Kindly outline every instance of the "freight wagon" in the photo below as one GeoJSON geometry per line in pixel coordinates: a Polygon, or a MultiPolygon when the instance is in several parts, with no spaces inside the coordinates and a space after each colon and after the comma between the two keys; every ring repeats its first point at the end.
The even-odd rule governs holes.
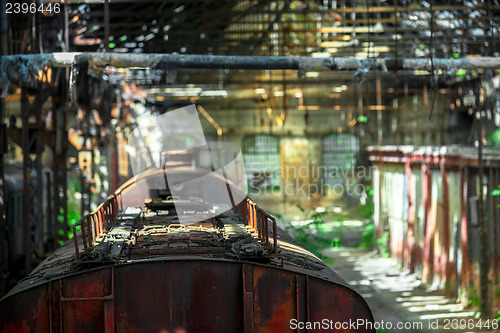
{"type": "MultiPolygon", "coordinates": [[[[373,322],[373,316],[365,300],[324,263],[297,243],[277,226],[274,217],[268,214],[247,197],[233,208],[218,216],[206,218],[217,204],[191,195],[184,198],[173,197],[165,186],[155,186],[164,182],[165,176],[192,183],[200,178],[200,171],[193,167],[180,166],[167,169],[150,169],[129,180],[93,212],[85,216],[74,227],[74,237],[45,260],[0,301],[0,321],[3,332],[252,332],[279,332],[300,331],[298,323],[316,325],[314,332],[325,331],[332,332],[329,328],[351,321],[373,322]],[[178,214],[192,216],[194,224],[179,223],[178,214]]],[[[203,178],[202,191],[208,193],[220,183],[230,181],[213,175],[203,178]]],[[[365,327],[358,327],[358,332],[371,332],[365,327]]],[[[350,327],[333,331],[351,332],[350,327]]]]}

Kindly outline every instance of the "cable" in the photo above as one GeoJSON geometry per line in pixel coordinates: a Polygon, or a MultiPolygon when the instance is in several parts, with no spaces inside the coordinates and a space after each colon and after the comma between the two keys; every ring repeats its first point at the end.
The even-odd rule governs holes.
{"type": "Polygon", "coordinates": [[[366,4],[367,10],[367,15],[368,33],[368,45],[367,58],[371,58],[371,53],[372,37],[372,33],[370,17],[370,5],[368,0],[366,4]]]}
{"type": "MultiPolygon", "coordinates": [[[[397,125],[399,125],[400,118],[399,95],[399,89],[400,81],[398,68],[399,66],[399,56],[398,51],[399,43],[398,45],[397,22],[397,0],[395,0],[394,3],[394,50],[396,66],[395,67],[395,95],[397,102],[397,125]]],[[[400,126],[396,126],[396,131],[398,131],[399,127],[400,126]]]]}
{"type": "Polygon", "coordinates": [[[430,11],[431,15],[430,22],[430,34],[431,32],[430,39],[430,48],[431,72],[431,86],[434,90],[434,94],[431,108],[429,116],[429,121],[431,120],[437,94],[437,84],[434,73],[434,55],[433,57],[434,47],[433,43],[434,37],[434,14],[432,6],[432,1],[430,1],[430,11]]]}

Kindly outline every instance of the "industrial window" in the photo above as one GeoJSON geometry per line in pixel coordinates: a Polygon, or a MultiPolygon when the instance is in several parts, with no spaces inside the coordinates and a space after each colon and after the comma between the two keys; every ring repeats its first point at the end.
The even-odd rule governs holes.
{"type": "Polygon", "coordinates": [[[322,141],[323,151],[322,157],[324,174],[323,179],[325,185],[331,188],[337,184],[344,184],[344,176],[348,173],[349,169],[354,168],[356,165],[359,154],[359,138],[353,135],[347,134],[334,134],[323,137],[323,143],[322,141]]]}
{"type": "Polygon", "coordinates": [[[256,135],[254,136],[245,137],[243,141],[243,155],[245,163],[246,174],[249,187],[250,190],[254,189],[273,189],[280,186],[280,163],[279,142],[279,138],[269,135],[256,135]]]}

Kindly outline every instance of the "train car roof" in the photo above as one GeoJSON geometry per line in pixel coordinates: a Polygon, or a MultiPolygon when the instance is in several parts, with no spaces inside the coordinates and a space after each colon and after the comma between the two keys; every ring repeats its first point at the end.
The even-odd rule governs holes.
{"type": "MultiPolygon", "coordinates": [[[[92,241],[85,239],[79,234],[67,242],[46,259],[7,294],[4,298],[45,283],[106,266],[119,265],[131,265],[145,261],[162,262],[176,260],[203,260],[223,262],[247,262],[312,276],[348,287],[348,284],[318,258],[280,229],[276,227],[276,247],[273,252],[268,238],[264,243],[263,236],[252,229],[235,208],[220,215],[204,219],[202,215],[195,218],[200,222],[189,225],[179,225],[175,215],[164,213],[172,202],[164,200],[150,200],[148,207],[127,207],[117,212],[114,221],[106,226],[106,230],[92,241]],[[77,249],[84,249],[78,256],[77,249]]],[[[138,178],[132,178],[119,189],[116,193],[132,192],[138,178]]],[[[164,171],[155,170],[143,174],[141,178],[153,177],[164,171]]],[[[176,168],[179,173],[199,173],[190,168],[176,168]]],[[[272,226],[266,224],[268,231],[260,230],[263,235],[274,233],[272,226]]],[[[190,206],[203,207],[202,202],[188,202],[190,206]]]]}
{"type": "MultiPolygon", "coordinates": [[[[122,214],[103,239],[86,253],[82,254],[80,260],[76,259],[73,239],[67,242],[46,259],[6,295],[5,298],[42,284],[69,276],[75,275],[107,265],[130,265],[146,261],[152,261],[157,262],[177,260],[198,260],[240,262],[251,262],[255,264],[280,268],[285,270],[317,277],[321,279],[349,287],[346,282],[314,255],[305,249],[282,230],[278,229],[278,241],[279,253],[274,256],[263,253],[259,254],[260,249],[254,238],[241,223],[228,223],[237,219],[234,214],[230,213],[221,218],[226,224],[225,228],[232,229],[221,242],[224,246],[217,245],[198,247],[175,247],[167,245],[159,246],[157,239],[169,234],[175,234],[174,238],[184,237],[185,231],[153,232],[143,229],[139,230],[131,228],[131,232],[136,234],[135,244],[118,241],[111,235],[123,234],[123,230],[129,228],[130,224],[130,214],[122,214]],[[124,222],[122,218],[128,215],[129,222],[124,222]],[[137,242],[137,235],[141,236],[143,241],[137,242]],[[147,233],[148,240],[143,239],[147,233]]],[[[206,238],[198,241],[215,242],[216,238],[207,235],[217,233],[215,229],[207,224],[212,222],[207,222],[187,228],[187,233],[193,233],[192,238],[199,238],[200,234],[206,234],[206,238]]],[[[78,241],[81,247],[82,243],[81,237],[78,241]]],[[[172,238],[171,241],[178,242],[172,238]]]]}

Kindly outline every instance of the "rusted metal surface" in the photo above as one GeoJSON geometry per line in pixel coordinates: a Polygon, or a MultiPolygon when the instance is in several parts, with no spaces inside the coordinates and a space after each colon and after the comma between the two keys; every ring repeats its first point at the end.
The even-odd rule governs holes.
{"type": "MultiPolygon", "coordinates": [[[[114,221],[120,208],[120,200],[121,194],[118,190],[114,195],[110,196],[106,201],[98,206],[96,210],[82,217],[79,222],[73,225],[73,234],[77,236],[77,227],[80,227],[81,238],[83,242],[84,250],[93,245],[94,242],[99,239],[104,232],[106,232],[109,224],[114,221]]],[[[78,238],[74,236],[74,239],[76,258],[79,259],[80,253],[79,249],[78,238]]]]}
{"type": "Polygon", "coordinates": [[[272,228],[272,234],[273,240],[272,251],[275,255],[278,250],[277,232],[276,221],[274,217],[268,214],[262,209],[254,202],[247,198],[236,207],[238,214],[242,220],[246,222],[253,230],[257,237],[262,242],[264,247],[268,248],[270,246],[269,237],[269,229],[272,228]],[[271,226],[269,226],[269,221],[271,221],[271,226]]]}
{"type": "Polygon", "coordinates": [[[415,193],[413,187],[413,171],[409,162],[410,161],[406,161],[405,166],[405,171],[407,186],[408,213],[408,234],[407,243],[405,247],[405,263],[409,269],[413,272],[415,263],[415,217],[415,193]]]}
{"type": "Polygon", "coordinates": [[[478,209],[479,244],[479,265],[480,271],[479,275],[480,283],[480,311],[484,313],[488,312],[489,294],[488,286],[489,284],[489,277],[490,263],[489,256],[490,254],[487,236],[487,228],[485,219],[484,198],[484,176],[483,153],[483,140],[484,122],[483,117],[480,116],[478,130],[478,151],[477,149],[478,157],[478,193],[477,197],[478,209]]]}
{"type": "Polygon", "coordinates": [[[444,237],[442,245],[443,261],[443,265],[441,265],[440,279],[445,284],[447,276],[451,275],[450,268],[451,270],[450,259],[450,252],[451,248],[450,243],[450,216],[449,207],[450,209],[449,200],[449,190],[448,183],[449,185],[448,171],[446,168],[444,163],[441,164],[442,186],[443,210],[443,222],[442,224],[444,233],[444,237]]]}
{"type": "MultiPolygon", "coordinates": [[[[6,276],[8,272],[9,251],[8,246],[6,220],[6,207],[7,203],[5,176],[5,167],[4,156],[7,151],[7,137],[6,124],[3,123],[4,115],[4,100],[0,99],[0,175],[0,245],[0,272],[1,276],[6,276]]],[[[6,288],[2,282],[0,285],[0,293],[4,293],[6,288]]]]}
{"type": "MultiPolygon", "coordinates": [[[[87,53],[66,52],[62,53],[55,53],[20,55],[7,55],[0,57],[0,83],[1,97],[6,97],[9,88],[12,83],[16,83],[35,87],[37,71],[49,66],[54,67],[71,67],[75,65],[89,64],[92,69],[101,70],[107,66],[111,66],[120,68],[143,67],[163,69],[176,68],[238,69],[271,70],[283,70],[290,69],[299,71],[299,76],[304,76],[306,71],[352,70],[356,71],[355,76],[363,75],[371,71],[418,70],[441,70],[447,73],[454,73],[460,69],[497,69],[500,65],[500,59],[493,57],[483,57],[452,59],[434,58],[432,67],[430,59],[424,58],[376,59],[359,59],[344,57],[317,58],[311,57],[267,56],[231,56],[187,54],[171,54],[151,53],[147,54],[125,53],[87,53]]],[[[109,47],[107,41],[105,47],[109,47]]]]}
{"type": "Polygon", "coordinates": [[[86,332],[102,331],[107,332],[283,332],[290,331],[290,319],[305,321],[323,319],[343,322],[360,319],[373,320],[371,312],[365,301],[328,267],[278,228],[274,219],[249,200],[220,216],[190,225],[178,225],[175,215],[138,208],[118,209],[121,191],[117,193],[80,221],[81,229],[74,241],[77,251],[68,243],[46,260],[29,276],[0,301],[0,322],[14,332],[26,330],[86,332]]]}
{"type": "Polygon", "coordinates": [[[0,304],[0,318],[4,328],[3,332],[20,332],[28,330],[63,332],[93,332],[97,331],[114,332],[159,332],[163,330],[189,332],[290,332],[290,320],[299,318],[303,321],[314,321],[331,320],[335,322],[346,322],[359,319],[373,321],[372,313],[360,295],[344,285],[299,273],[259,264],[212,260],[198,260],[191,258],[184,260],[164,260],[153,262],[141,262],[87,271],[43,284],[3,300],[0,304]],[[23,307],[12,306],[15,302],[23,307]]]}
{"type": "Polygon", "coordinates": [[[50,321],[50,313],[52,309],[49,306],[49,291],[48,286],[42,286],[27,290],[21,294],[14,295],[8,303],[0,302],[0,320],[2,332],[7,333],[38,331],[41,332],[50,332],[50,325],[56,324],[50,321]]]}
{"type": "Polygon", "coordinates": [[[42,207],[43,203],[42,186],[42,165],[41,157],[43,151],[42,134],[42,126],[41,113],[38,112],[48,96],[46,92],[42,90],[37,90],[32,102],[29,101],[30,93],[32,96],[34,92],[25,87],[21,90],[22,132],[23,164],[23,209],[25,260],[25,265],[24,272],[29,274],[37,262],[37,258],[43,257],[43,216],[42,207]]]}
{"type": "Polygon", "coordinates": [[[105,318],[104,315],[104,306],[106,302],[113,301],[113,283],[114,277],[112,268],[108,268],[91,272],[82,275],[77,275],[60,280],[60,298],[59,298],[62,316],[62,331],[76,332],[77,331],[104,331],[105,318]]]}
{"type": "MultiPolygon", "coordinates": [[[[299,69],[304,66],[309,70],[355,70],[363,68],[393,70],[397,69],[418,70],[431,70],[431,64],[430,59],[424,58],[401,58],[397,62],[393,59],[360,59],[336,57],[325,58],[303,57],[273,56],[219,56],[188,54],[165,54],[155,53],[145,54],[123,53],[67,53],[59,53],[28,55],[14,55],[2,56],[2,61],[24,60],[29,61],[43,61],[46,65],[56,67],[69,67],[74,64],[91,63],[98,67],[109,65],[115,67],[151,67],[160,63],[178,68],[205,68],[224,69],[228,68],[243,69],[299,69]]],[[[467,69],[487,68],[494,69],[500,67],[500,59],[493,57],[478,57],[474,58],[448,59],[434,58],[434,70],[467,69]]]]}
{"type": "Polygon", "coordinates": [[[423,267],[422,278],[424,283],[432,283],[434,268],[434,242],[435,220],[435,216],[432,210],[432,171],[428,165],[424,163],[422,166],[422,185],[424,217],[423,225],[424,231],[423,263],[423,267]]]}
{"type": "MultiPolygon", "coordinates": [[[[478,167],[478,162],[477,149],[471,147],[451,146],[438,147],[432,146],[370,146],[366,149],[369,156],[369,160],[373,162],[390,163],[394,163],[399,164],[403,163],[408,159],[411,164],[418,164],[425,163],[434,168],[438,168],[441,163],[445,163],[447,168],[456,170],[465,165],[476,168],[478,167]]],[[[487,148],[483,147],[483,166],[486,168],[500,168],[500,151],[495,148],[487,148]]]]}
{"type": "Polygon", "coordinates": [[[468,247],[467,243],[468,233],[467,223],[468,219],[467,212],[467,200],[470,192],[469,189],[469,171],[467,167],[460,168],[460,171],[462,192],[461,195],[461,238],[462,260],[461,279],[461,286],[466,289],[468,285],[468,279],[471,265],[469,264],[468,247]]]}

